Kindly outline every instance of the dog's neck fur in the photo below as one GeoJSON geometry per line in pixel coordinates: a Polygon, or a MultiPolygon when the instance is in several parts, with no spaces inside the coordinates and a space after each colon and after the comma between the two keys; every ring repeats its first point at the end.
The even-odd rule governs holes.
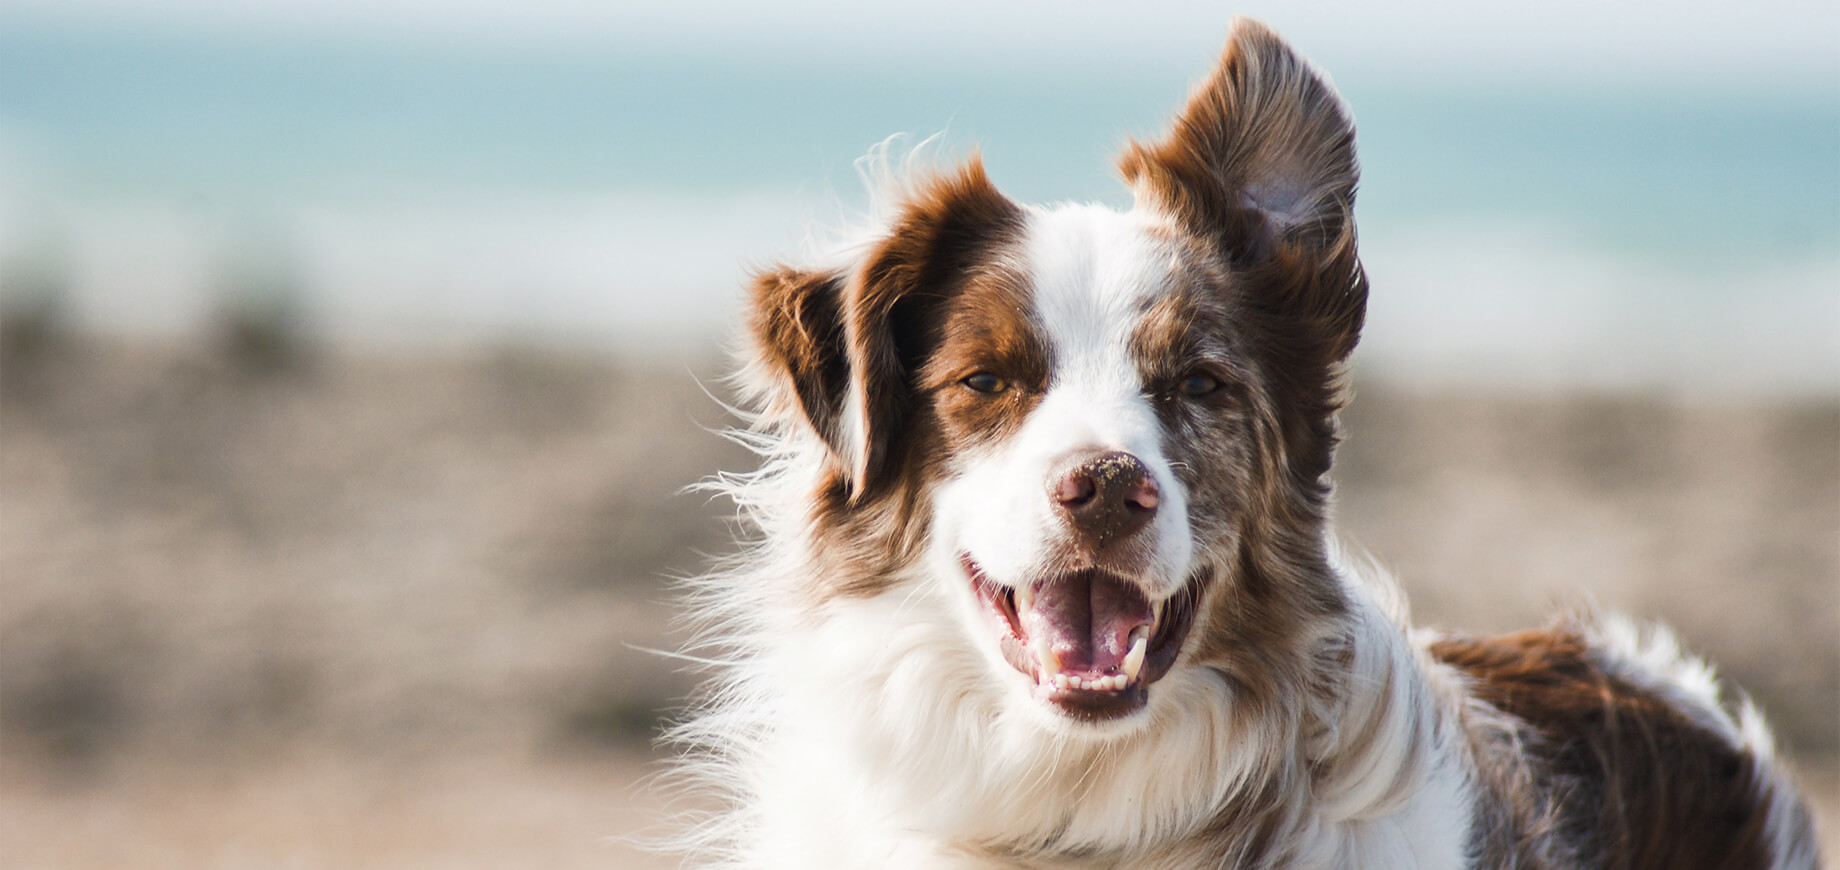
{"type": "Polygon", "coordinates": [[[772,459],[738,493],[771,541],[804,543],[758,550],[746,557],[751,569],[720,584],[736,660],[720,715],[699,720],[702,737],[723,747],[720,757],[705,758],[703,772],[734,794],[741,811],[726,816],[726,829],[708,831],[717,852],[732,847],[753,867],[1385,867],[1395,856],[1415,855],[1415,867],[1462,866],[1473,778],[1456,717],[1460,708],[1450,677],[1409,641],[1387,582],[1337,570],[1348,606],[1311,641],[1306,661],[1281,670],[1300,676],[1273,704],[1247,705],[1225,675],[1201,669],[1179,671],[1158,685],[1148,727],[1115,738],[1069,737],[989,682],[987,665],[958,637],[957,601],[925,576],[925,567],[878,595],[813,601],[800,588],[812,565],[814,540],[800,497],[813,483],[815,439],[791,429],[789,436],[760,443],[772,459]]]}

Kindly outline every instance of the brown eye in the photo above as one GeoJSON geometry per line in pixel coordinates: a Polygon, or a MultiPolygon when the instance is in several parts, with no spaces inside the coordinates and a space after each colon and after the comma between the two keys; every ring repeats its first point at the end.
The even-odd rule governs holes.
{"type": "Polygon", "coordinates": [[[1178,385],[1178,390],[1182,395],[1190,397],[1198,397],[1207,395],[1216,391],[1220,386],[1220,382],[1215,378],[1203,373],[1195,373],[1187,376],[1178,385]]]}
{"type": "Polygon", "coordinates": [[[962,382],[965,386],[976,392],[988,394],[995,394],[1004,391],[1008,386],[1006,381],[993,373],[985,372],[979,372],[965,378],[962,382]]]}

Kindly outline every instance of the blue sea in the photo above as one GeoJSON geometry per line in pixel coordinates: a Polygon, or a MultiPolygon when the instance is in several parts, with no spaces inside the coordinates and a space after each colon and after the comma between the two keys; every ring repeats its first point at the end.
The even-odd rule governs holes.
{"type": "MultiPolygon", "coordinates": [[[[1177,58],[1080,68],[941,63],[878,66],[857,60],[454,45],[29,26],[0,29],[0,305],[52,294],[81,329],[163,335],[198,334],[229,304],[277,304],[326,337],[366,345],[517,341],[643,348],[708,344],[733,327],[743,275],[845,221],[864,201],[853,161],[891,134],[940,135],[944,153],[980,152],[997,184],[1021,200],[1129,203],[1110,166],[1125,138],[1157,135],[1209,58],[1177,58]]],[[[1357,210],[1374,297],[1359,364],[1409,379],[1653,387],[1690,391],[1840,392],[1840,89],[1833,83],[1693,85],[1484,81],[1343,72],[1336,81],[1357,117],[1364,177],[1357,210]]]]}

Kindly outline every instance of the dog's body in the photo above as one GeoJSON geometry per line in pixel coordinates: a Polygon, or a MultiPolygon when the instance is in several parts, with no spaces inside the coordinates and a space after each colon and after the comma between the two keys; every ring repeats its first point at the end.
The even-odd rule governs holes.
{"type": "Polygon", "coordinates": [[[711,859],[748,868],[1353,868],[1814,867],[1810,827],[1753,710],[1725,708],[1707,669],[1681,656],[1665,634],[1607,620],[1489,640],[1409,634],[1388,585],[1338,558],[1326,517],[1343,367],[1362,324],[1367,290],[1355,249],[1353,128],[1334,93],[1269,30],[1238,22],[1216,73],[1198,88],[1165,142],[1129,147],[1121,162],[1136,208],[1023,208],[994,191],[975,160],[955,174],[916,181],[873,237],[819,268],[770,270],[754,284],[750,381],[759,415],[750,437],[766,464],[729,485],[760,537],[736,565],[709,578],[696,602],[730,660],[708,704],[680,735],[700,749],[693,767],[732,804],[703,835],[711,859]]]}

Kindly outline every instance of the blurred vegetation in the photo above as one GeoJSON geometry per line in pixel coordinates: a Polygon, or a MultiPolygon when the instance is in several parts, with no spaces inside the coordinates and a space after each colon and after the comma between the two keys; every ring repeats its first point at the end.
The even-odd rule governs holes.
{"type": "Polygon", "coordinates": [[[215,291],[217,344],[227,359],[243,370],[257,374],[271,374],[303,363],[307,346],[304,301],[308,296],[301,267],[278,230],[257,224],[255,229],[245,229],[242,236],[233,242],[221,263],[215,291]]]}
{"type": "Polygon", "coordinates": [[[66,332],[70,291],[69,264],[56,243],[47,242],[0,260],[0,389],[11,390],[23,387],[30,368],[56,349],[66,332]]]}

